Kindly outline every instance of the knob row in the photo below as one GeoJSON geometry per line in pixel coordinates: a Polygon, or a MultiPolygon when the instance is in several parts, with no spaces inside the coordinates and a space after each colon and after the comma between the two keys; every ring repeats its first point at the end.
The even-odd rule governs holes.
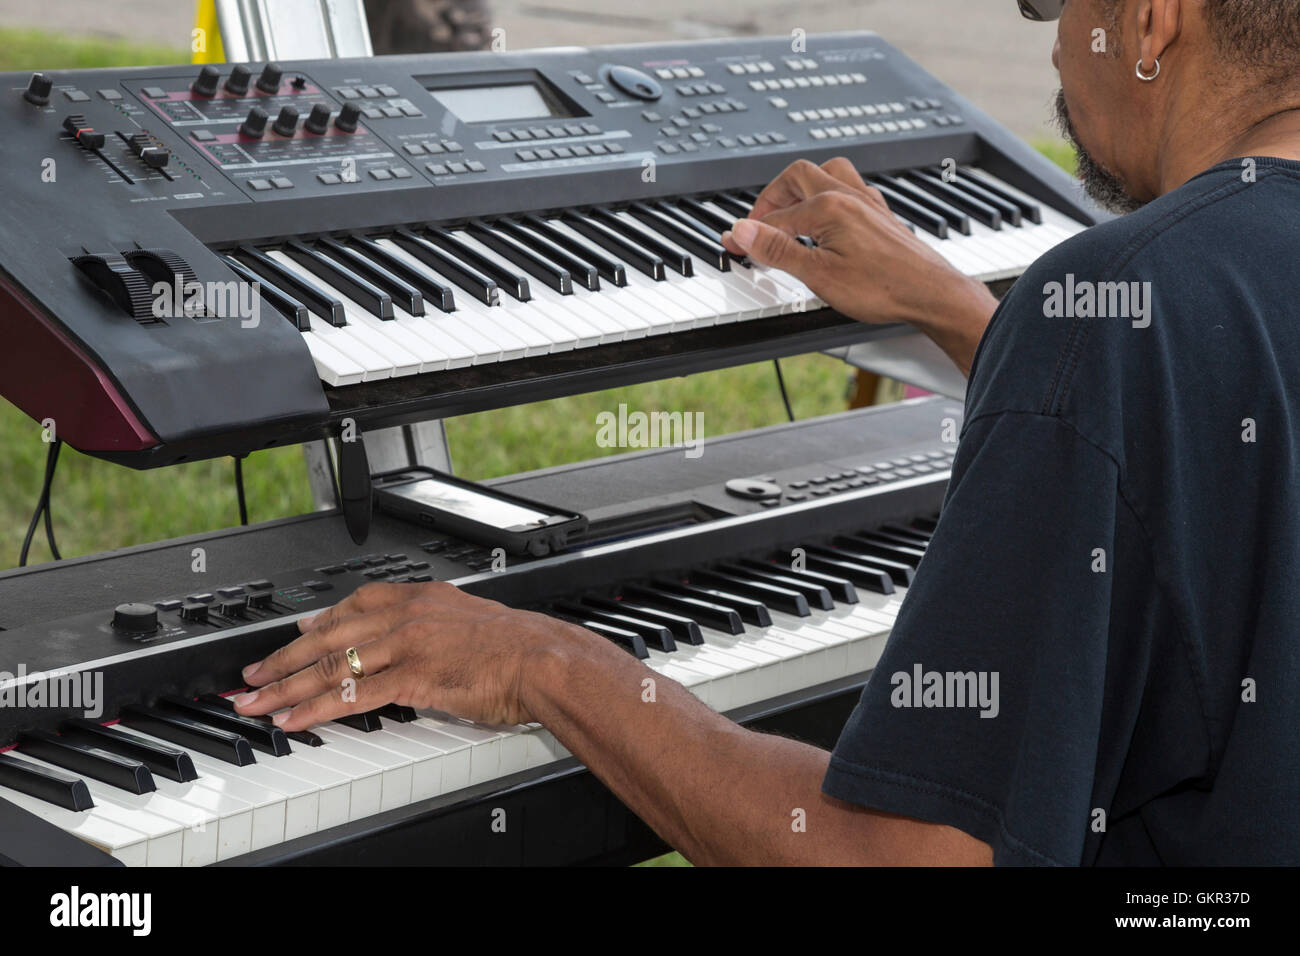
{"type": "MultiPolygon", "coordinates": [[[[243,135],[260,139],[264,134],[269,117],[264,109],[254,106],[239,129],[243,135]]],[[[313,107],[303,126],[307,132],[320,135],[327,131],[331,112],[329,105],[317,103],[313,107]]],[[[271,128],[277,134],[288,137],[293,136],[297,128],[299,113],[295,107],[286,104],[280,111],[271,128]]],[[[343,105],[335,120],[336,129],[348,133],[355,132],[361,112],[356,105],[349,103],[343,105]]]]}
{"type": "MultiPolygon", "coordinates": [[[[218,91],[220,72],[215,66],[205,65],[201,69],[198,77],[191,86],[193,92],[202,96],[214,96],[218,91]]],[[[273,94],[278,93],[283,76],[283,71],[276,63],[267,63],[263,68],[256,82],[256,88],[264,93],[273,94]]],[[[234,65],[224,85],[226,90],[233,95],[242,96],[247,93],[252,75],[250,68],[243,65],[234,65]]]]}

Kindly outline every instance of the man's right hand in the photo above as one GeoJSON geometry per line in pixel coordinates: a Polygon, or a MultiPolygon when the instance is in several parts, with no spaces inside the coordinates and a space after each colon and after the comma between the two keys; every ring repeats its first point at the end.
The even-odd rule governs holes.
{"type": "Polygon", "coordinates": [[[795,161],[762,190],[749,215],[722,236],[725,245],[733,252],[792,274],[839,313],[865,323],[908,322],[928,333],[966,373],[979,340],[998,303],[981,282],[965,277],[908,229],[888,208],[882,193],[865,183],[848,160],[838,156],[819,167],[808,160],[795,161]],[[816,247],[804,246],[796,236],[813,238],[816,247]]]}

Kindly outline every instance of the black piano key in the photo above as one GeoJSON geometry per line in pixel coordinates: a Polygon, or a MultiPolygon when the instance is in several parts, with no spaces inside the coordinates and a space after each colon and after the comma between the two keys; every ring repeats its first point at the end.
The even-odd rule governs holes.
{"type": "Polygon", "coordinates": [[[495,229],[534,250],[547,260],[566,269],[570,276],[571,283],[592,291],[598,291],[600,287],[600,272],[592,262],[584,260],[567,248],[540,233],[527,228],[519,222],[511,219],[498,219],[491,224],[495,229]]]}
{"type": "Polygon", "coordinates": [[[732,194],[752,205],[756,203],[761,191],[755,189],[734,189],[732,194]]]}
{"type": "Polygon", "coordinates": [[[887,569],[873,566],[861,561],[854,560],[852,555],[830,549],[823,551],[809,548],[805,558],[808,567],[815,570],[846,577],[856,585],[878,593],[889,594],[894,592],[894,579],[887,569]]]}
{"type": "Polygon", "coordinates": [[[932,537],[932,532],[927,532],[919,529],[898,524],[891,523],[883,525],[878,529],[876,533],[893,535],[902,539],[908,539],[914,546],[927,547],[932,537]]]}
{"type": "Polygon", "coordinates": [[[568,269],[533,250],[528,245],[506,231],[479,220],[471,220],[467,232],[492,250],[553,290],[563,295],[572,294],[572,278],[568,269]]]}
{"type": "Polygon", "coordinates": [[[392,240],[404,250],[429,266],[480,301],[488,305],[497,305],[500,298],[500,290],[495,280],[483,272],[459,259],[452,257],[427,239],[408,230],[399,230],[392,235],[392,240]]]}
{"type": "Polygon", "coordinates": [[[341,301],[300,276],[288,270],[253,246],[242,246],[234,251],[234,255],[254,272],[266,278],[273,284],[287,291],[307,306],[310,311],[332,325],[342,327],[347,325],[344,307],[341,301]]]}
{"type": "Polygon", "coordinates": [[[620,601],[594,596],[583,596],[580,602],[593,608],[608,611],[615,614],[628,614],[666,627],[676,642],[688,645],[700,645],[704,643],[703,634],[697,622],[687,616],[629,601],[620,601]]]}
{"type": "Polygon", "coordinates": [[[121,710],[120,722],[125,726],[237,766],[244,766],[256,762],[253,749],[248,740],[238,734],[217,728],[174,712],[167,712],[136,705],[128,705],[121,710]]]}
{"type": "Polygon", "coordinates": [[[425,302],[430,303],[443,312],[451,312],[455,310],[454,293],[451,287],[440,281],[434,273],[413,267],[410,263],[392,254],[390,250],[380,245],[370,238],[361,236],[350,236],[347,242],[362,253],[366,258],[419,289],[425,302]]]}
{"type": "Polygon", "coordinates": [[[747,218],[753,203],[744,203],[728,193],[718,193],[707,197],[709,202],[731,214],[737,219],[747,218]]]}
{"type": "Polygon", "coordinates": [[[236,259],[222,255],[223,260],[245,282],[257,284],[263,298],[269,302],[275,310],[283,314],[302,332],[310,330],[309,312],[306,306],[276,285],[251,271],[236,259]]]}
{"type": "Polygon", "coordinates": [[[833,610],[835,605],[830,591],[823,585],[780,573],[774,568],[767,570],[730,563],[719,564],[719,569],[725,573],[751,580],[763,582],[794,591],[803,597],[808,614],[812,609],[823,610],[833,610]]]}
{"type": "Polygon", "coordinates": [[[452,232],[435,228],[427,228],[422,233],[429,241],[438,246],[452,258],[484,275],[491,277],[501,289],[517,300],[526,301],[531,298],[528,278],[521,272],[503,265],[498,261],[471,248],[452,232]]]}
{"type": "Polygon", "coordinates": [[[737,593],[712,586],[693,583],[685,583],[663,579],[658,579],[653,582],[655,586],[679,594],[730,608],[740,615],[742,621],[760,627],[769,627],[772,623],[769,610],[762,601],[746,597],[737,593]]]}
{"type": "Polygon", "coordinates": [[[797,590],[745,575],[726,572],[721,570],[702,569],[690,572],[688,576],[691,583],[732,592],[761,602],[768,607],[801,617],[811,615],[807,599],[797,590]]]}
{"type": "Polygon", "coordinates": [[[334,722],[367,733],[383,730],[379,712],[376,710],[338,717],[334,722]]]}
{"type": "Polygon", "coordinates": [[[956,189],[950,184],[946,183],[940,178],[913,170],[905,174],[910,181],[926,189],[933,194],[962,210],[990,229],[1000,230],[1002,226],[1002,217],[997,209],[956,189]]]}
{"type": "MultiPolygon", "coordinates": [[[[869,183],[880,191],[891,211],[916,226],[921,228],[940,239],[947,239],[949,234],[948,222],[943,216],[921,205],[883,181],[872,178],[869,183]]],[[[969,222],[966,228],[969,232],[969,222]]]]}
{"type": "Polygon", "coordinates": [[[392,720],[397,723],[409,723],[418,719],[418,714],[414,708],[408,706],[389,703],[377,709],[376,713],[380,716],[392,720]]]}
{"type": "Polygon", "coordinates": [[[599,276],[619,287],[627,286],[626,271],[623,263],[605,254],[602,247],[583,239],[575,239],[572,235],[554,228],[551,223],[538,217],[526,215],[520,218],[520,223],[538,235],[570,253],[584,263],[589,264],[597,270],[599,276]]]}
{"type": "Polygon", "coordinates": [[[666,242],[650,230],[616,214],[611,210],[596,208],[591,211],[592,218],[618,232],[630,243],[662,259],[666,267],[686,277],[693,275],[693,262],[690,256],[666,242]]]}
{"type": "Polygon", "coordinates": [[[1017,206],[1020,210],[1023,218],[1040,225],[1043,221],[1042,208],[1037,204],[1017,196],[1000,184],[983,175],[976,171],[963,169],[960,174],[967,181],[973,181],[986,191],[1000,197],[1004,200],[1017,206]]]}
{"type": "Polygon", "coordinates": [[[730,271],[731,255],[719,242],[692,228],[659,203],[649,204],[637,202],[629,205],[628,212],[646,226],[705,262],[720,271],[730,271]]]}
{"type": "Polygon", "coordinates": [[[199,778],[190,755],[183,750],[128,735],[83,718],[70,718],[59,727],[64,736],[93,743],[98,747],[139,761],[154,774],[179,782],[189,782],[199,778]]]}
{"type": "Polygon", "coordinates": [[[7,752],[0,754],[0,785],[62,808],[74,811],[83,811],[93,808],[94,804],[87,786],[80,778],[31,763],[7,752]]]}
{"type": "Polygon", "coordinates": [[[719,238],[722,232],[729,231],[734,224],[735,218],[722,215],[698,200],[689,198],[675,200],[673,204],[696,221],[712,229],[719,238]]]}
{"type": "Polygon", "coordinates": [[[910,181],[899,177],[882,176],[869,179],[870,183],[878,188],[888,197],[887,189],[899,197],[940,216],[950,229],[965,235],[971,235],[970,217],[961,210],[910,181]]]}
{"type": "Polygon", "coordinates": [[[676,644],[669,629],[665,626],[643,618],[638,618],[629,614],[604,611],[589,607],[570,601],[558,601],[553,606],[556,612],[574,618],[587,618],[639,634],[648,646],[653,646],[662,651],[671,652],[676,650],[676,644]]]}
{"type": "Polygon", "coordinates": [[[937,529],[938,521],[937,517],[916,517],[909,524],[921,531],[932,535],[937,529]]]}
{"type": "Polygon", "coordinates": [[[863,534],[870,534],[883,541],[887,541],[905,547],[917,549],[923,551],[928,543],[926,539],[921,538],[916,532],[906,533],[888,530],[885,526],[866,532],[859,532],[863,534]]]}
{"type": "Polygon", "coordinates": [[[237,734],[247,740],[254,749],[273,756],[285,756],[292,752],[287,738],[281,729],[218,707],[175,695],[162,695],[155,702],[155,707],[165,711],[177,713],[204,724],[237,734]]]}
{"type": "MultiPolygon", "coordinates": [[[[997,210],[1001,216],[1003,223],[1019,228],[1022,224],[1022,213],[1020,207],[985,189],[977,183],[965,177],[958,176],[948,181],[950,186],[968,194],[973,198],[997,210]]],[[[929,176],[942,179],[943,171],[935,169],[926,170],[929,176]]]]}
{"type": "Polygon", "coordinates": [[[924,556],[924,548],[900,544],[872,532],[836,537],[833,542],[836,547],[898,562],[916,568],[924,556]]]}
{"type": "Polygon", "coordinates": [[[317,249],[366,279],[389,296],[391,300],[412,315],[425,315],[425,310],[422,291],[376,260],[334,239],[323,238],[317,241],[317,249]]]}
{"type": "Polygon", "coordinates": [[[769,561],[745,558],[740,561],[743,566],[770,573],[775,573],[824,587],[830,594],[835,602],[849,604],[859,603],[853,581],[843,575],[806,568],[797,570],[790,568],[788,563],[773,559],[769,561]]]}
{"type": "Polygon", "coordinates": [[[333,259],[297,240],[288,240],[281,251],[323,282],[342,293],[373,315],[383,320],[390,320],[394,318],[392,298],[376,285],[333,259]]]}
{"type": "Polygon", "coordinates": [[[74,774],[99,780],[114,787],[136,794],[152,793],[157,788],[149,769],[141,762],[110,751],[88,742],[65,738],[40,729],[21,732],[18,739],[19,752],[69,771],[74,774]]]}
{"type": "Polygon", "coordinates": [[[564,215],[563,220],[565,224],[610,254],[617,257],[653,279],[661,281],[665,278],[666,265],[661,257],[625,239],[621,232],[613,229],[604,223],[578,213],[571,212],[564,215]]]}
{"type": "Polygon", "coordinates": [[[660,607],[689,617],[699,623],[733,635],[744,633],[744,627],[740,614],[734,609],[717,602],[702,599],[654,587],[631,585],[624,589],[624,594],[636,601],[654,607],[660,607]]]}
{"type": "MultiPolygon", "coordinates": [[[[216,694],[202,694],[197,699],[201,702],[231,713],[237,713],[232,699],[216,694]]],[[[285,732],[286,737],[291,741],[300,743],[312,747],[319,747],[324,745],[324,740],[318,735],[310,731],[285,732]]],[[[271,716],[263,715],[241,715],[247,720],[252,720],[270,726],[274,726],[271,716]]]]}
{"type": "MultiPolygon", "coordinates": [[[[881,575],[891,584],[891,589],[882,593],[892,593],[892,585],[910,586],[914,572],[911,566],[902,562],[868,553],[863,550],[844,547],[809,550],[810,563],[815,556],[820,563],[828,560],[850,565],[865,573],[877,578],[881,575]]],[[[862,580],[859,584],[866,584],[862,580]]]]}
{"type": "Polygon", "coordinates": [[[572,616],[557,612],[552,612],[553,616],[585,628],[615,643],[639,659],[649,659],[649,654],[645,641],[639,634],[630,629],[609,624],[599,620],[592,616],[572,616]]]}

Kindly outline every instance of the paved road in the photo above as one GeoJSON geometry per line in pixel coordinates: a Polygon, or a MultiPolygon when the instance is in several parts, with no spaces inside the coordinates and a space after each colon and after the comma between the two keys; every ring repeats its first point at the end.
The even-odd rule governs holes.
{"type": "MultiPolygon", "coordinates": [[[[1049,59],[1055,28],[1022,20],[1011,0],[675,0],[503,0],[496,4],[497,21],[506,31],[507,46],[514,48],[559,45],[584,45],[729,35],[786,34],[797,27],[810,32],[853,29],[873,29],[1025,138],[1048,135],[1047,107],[1057,83],[1049,59]]],[[[194,5],[186,0],[49,0],[37,6],[26,0],[0,0],[0,26],[35,26],[60,33],[129,38],[137,41],[187,46],[194,5]]]]}

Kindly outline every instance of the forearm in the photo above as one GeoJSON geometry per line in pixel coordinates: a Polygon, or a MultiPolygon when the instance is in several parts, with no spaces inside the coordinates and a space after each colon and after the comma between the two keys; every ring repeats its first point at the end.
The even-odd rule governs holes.
{"type": "Polygon", "coordinates": [[[951,359],[963,374],[968,376],[978,344],[998,304],[997,300],[983,283],[954,273],[952,281],[933,283],[909,319],[910,323],[930,337],[951,359]]]}
{"type": "Polygon", "coordinates": [[[574,627],[544,653],[526,680],[528,710],[645,822],[692,862],[715,864],[848,862],[855,842],[847,837],[851,818],[860,812],[823,795],[819,789],[830,757],[825,751],[795,741],[748,731],[712,711],[678,683],[659,675],[617,647],[574,627]]]}

